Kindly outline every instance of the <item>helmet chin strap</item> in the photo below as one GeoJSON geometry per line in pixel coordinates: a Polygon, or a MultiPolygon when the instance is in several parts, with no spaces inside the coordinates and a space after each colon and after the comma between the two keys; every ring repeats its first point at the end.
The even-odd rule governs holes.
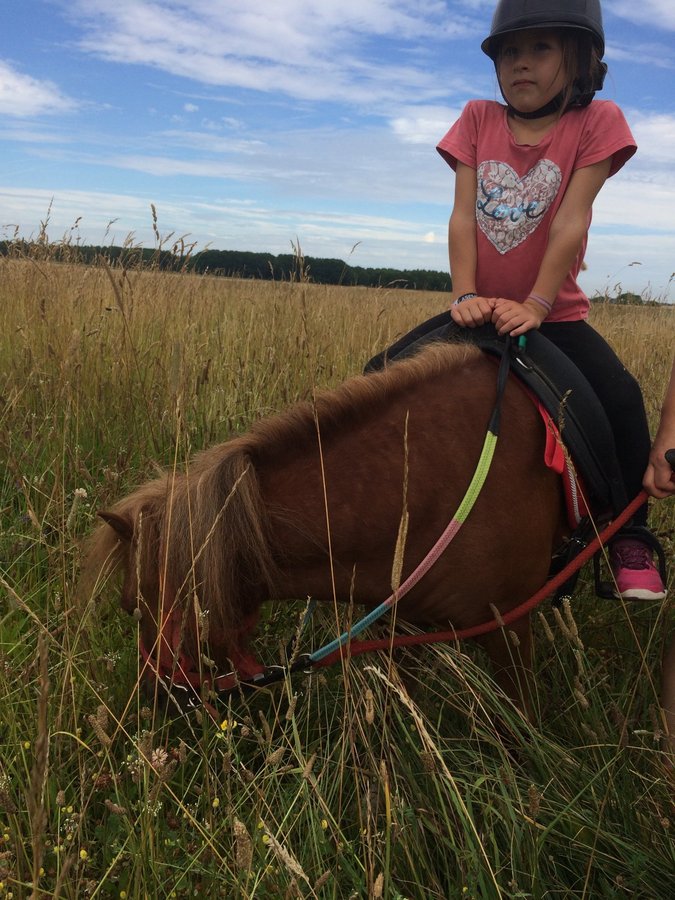
{"type": "Polygon", "coordinates": [[[545,105],[533,111],[525,112],[520,111],[507,101],[507,107],[509,114],[517,116],[520,118],[529,120],[541,118],[558,112],[562,105],[564,97],[564,92],[561,92],[554,97],[545,105]]]}

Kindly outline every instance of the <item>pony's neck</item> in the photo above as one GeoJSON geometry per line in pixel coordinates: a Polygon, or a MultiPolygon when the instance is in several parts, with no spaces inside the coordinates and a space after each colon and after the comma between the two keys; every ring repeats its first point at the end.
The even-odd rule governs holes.
{"type": "Polygon", "coordinates": [[[453,395],[452,367],[430,371],[410,390],[391,391],[386,403],[374,403],[367,416],[359,409],[347,425],[322,429],[320,414],[314,434],[292,452],[266,459],[256,468],[262,494],[271,516],[274,546],[279,547],[280,595],[302,599],[309,595],[319,600],[348,600],[373,606],[389,595],[402,565],[409,573],[424,557],[448,523],[471,476],[471,464],[480,454],[486,421],[485,408],[492,402],[494,390],[492,367],[485,362],[491,374],[472,390],[473,400],[453,395]],[[429,439],[441,420],[449,423],[441,441],[429,439]],[[462,429],[451,426],[461,407],[462,429]]]}

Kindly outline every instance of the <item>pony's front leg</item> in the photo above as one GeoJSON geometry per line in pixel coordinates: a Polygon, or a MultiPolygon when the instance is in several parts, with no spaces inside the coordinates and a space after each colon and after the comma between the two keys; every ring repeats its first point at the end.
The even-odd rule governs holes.
{"type": "Polygon", "coordinates": [[[529,616],[525,616],[508,627],[476,638],[488,655],[493,665],[495,680],[505,693],[526,716],[529,720],[533,720],[532,694],[533,686],[532,657],[532,640],[529,616]]]}

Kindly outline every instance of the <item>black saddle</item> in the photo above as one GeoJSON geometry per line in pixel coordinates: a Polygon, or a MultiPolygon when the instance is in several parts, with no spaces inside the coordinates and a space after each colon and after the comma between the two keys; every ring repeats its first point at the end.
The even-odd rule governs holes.
{"type": "MultiPolygon", "coordinates": [[[[613,434],[604,409],[586,378],[573,362],[549,340],[536,331],[529,331],[524,341],[510,342],[511,370],[539,399],[560,429],[563,441],[588,490],[591,508],[600,513],[608,513],[613,517],[626,507],[628,502],[617,459],[613,434]]],[[[365,373],[377,371],[394,362],[410,357],[432,341],[469,342],[486,352],[502,358],[507,346],[506,338],[499,336],[491,323],[475,328],[463,328],[455,325],[448,310],[424,322],[369,361],[365,368],[365,373]]]]}

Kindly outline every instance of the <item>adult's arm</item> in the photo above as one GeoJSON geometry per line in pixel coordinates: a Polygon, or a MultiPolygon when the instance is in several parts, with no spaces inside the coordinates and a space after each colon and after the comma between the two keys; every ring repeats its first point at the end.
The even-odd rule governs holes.
{"type": "Polygon", "coordinates": [[[665,457],[666,451],[675,449],[675,357],[674,359],[669,382],[663,403],[659,426],[651,450],[648,465],[643,478],[643,487],[651,496],[660,499],[675,495],[675,474],[670,464],[665,457]]]}

